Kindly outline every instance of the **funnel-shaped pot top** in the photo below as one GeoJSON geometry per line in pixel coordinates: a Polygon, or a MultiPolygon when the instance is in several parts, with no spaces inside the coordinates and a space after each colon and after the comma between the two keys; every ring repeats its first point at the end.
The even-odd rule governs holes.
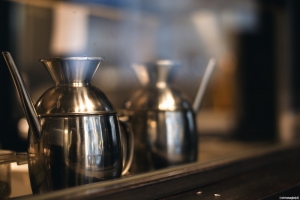
{"type": "Polygon", "coordinates": [[[56,86],[49,89],[42,95],[36,103],[36,110],[39,115],[44,116],[71,115],[84,114],[99,114],[107,112],[114,112],[113,106],[109,100],[103,92],[89,83],[97,70],[100,64],[104,59],[100,57],[68,57],[64,58],[60,58],[42,59],[40,60],[46,67],[56,84],[56,86]]]}
{"type": "Polygon", "coordinates": [[[149,111],[147,110],[163,111],[186,110],[192,109],[191,108],[189,99],[186,95],[172,87],[171,86],[171,82],[175,72],[181,63],[169,60],[159,60],[153,63],[139,64],[133,64],[132,66],[140,82],[143,86],[143,88],[134,92],[127,101],[125,105],[126,109],[149,111]]]}
{"type": "Polygon", "coordinates": [[[59,58],[43,59],[39,60],[44,64],[51,75],[56,85],[85,85],[89,83],[97,70],[100,64],[104,59],[100,57],[67,57],[65,58],[59,58]]]}
{"type": "Polygon", "coordinates": [[[160,87],[158,88],[166,87],[170,82],[174,74],[174,73],[179,65],[179,63],[174,61],[168,60],[160,60],[154,63],[138,64],[133,64],[132,67],[134,70],[140,82],[143,86],[154,87],[160,87]]]}

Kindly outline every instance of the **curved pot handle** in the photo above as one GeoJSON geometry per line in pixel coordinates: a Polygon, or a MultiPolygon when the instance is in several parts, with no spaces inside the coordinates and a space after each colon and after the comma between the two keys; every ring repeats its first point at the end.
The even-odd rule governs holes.
{"type": "Polygon", "coordinates": [[[123,167],[122,176],[126,175],[127,173],[130,168],[133,158],[134,148],[134,136],[133,132],[129,123],[127,122],[126,117],[119,117],[120,130],[121,134],[122,147],[123,157],[123,167]]]}

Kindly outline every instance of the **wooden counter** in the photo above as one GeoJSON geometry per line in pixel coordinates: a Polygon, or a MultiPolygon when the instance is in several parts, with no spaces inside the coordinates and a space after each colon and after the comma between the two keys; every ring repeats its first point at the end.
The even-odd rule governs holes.
{"type": "Polygon", "coordinates": [[[143,174],[132,175],[118,179],[85,185],[40,195],[32,195],[19,198],[27,200],[47,199],[125,199],[165,199],[192,199],[196,198],[209,199],[219,198],[226,199],[253,199],[264,198],[295,186],[300,183],[300,143],[296,142],[292,143],[267,143],[263,142],[238,145],[238,142],[227,140],[212,140],[209,139],[200,141],[200,153],[199,162],[180,166],[172,167],[143,174]],[[219,153],[213,153],[215,149],[219,149],[219,153]],[[201,195],[197,195],[198,190],[202,192],[201,195]],[[219,194],[219,197],[215,197],[214,194],[219,194]],[[225,156],[224,152],[230,153],[225,156]],[[200,159],[202,154],[203,160],[200,159]],[[213,154],[215,156],[208,156],[213,154]]]}

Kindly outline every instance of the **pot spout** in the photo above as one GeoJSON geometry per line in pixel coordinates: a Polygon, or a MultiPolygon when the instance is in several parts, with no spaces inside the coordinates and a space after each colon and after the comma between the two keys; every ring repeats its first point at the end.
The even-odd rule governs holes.
{"type": "Polygon", "coordinates": [[[23,79],[18,69],[15,64],[14,60],[9,52],[2,52],[4,58],[11,74],[20,99],[22,104],[22,107],[28,122],[30,130],[34,136],[35,140],[38,141],[40,137],[42,127],[40,123],[40,119],[34,107],[34,105],[29,94],[23,79]]]}
{"type": "Polygon", "coordinates": [[[207,87],[209,81],[211,77],[211,76],[216,64],[216,60],[213,58],[211,58],[206,68],[201,82],[195,97],[193,105],[193,110],[196,114],[197,113],[199,109],[202,102],[203,97],[207,87]]]}

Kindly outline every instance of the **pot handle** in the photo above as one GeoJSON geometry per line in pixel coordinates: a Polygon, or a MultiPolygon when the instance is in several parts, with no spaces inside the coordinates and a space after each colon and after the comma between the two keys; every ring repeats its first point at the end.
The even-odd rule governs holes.
{"type": "Polygon", "coordinates": [[[120,127],[122,147],[123,157],[123,167],[122,176],[126,175],[128,171],[129,170],[133,159],[134,147],[134,135],[131,126],[127,121],[127,117],[125,116],[123,117],[119,117],[119,121],[120,127]]]}

